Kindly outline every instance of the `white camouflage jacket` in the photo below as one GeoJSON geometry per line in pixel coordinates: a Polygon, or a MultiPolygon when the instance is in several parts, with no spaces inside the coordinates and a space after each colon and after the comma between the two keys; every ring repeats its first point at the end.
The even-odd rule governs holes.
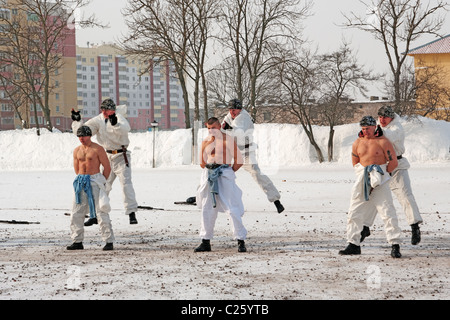
{"type": "Polygon", "coordinates": [[[112,126],[109,120],[105,121],[106,120],[102,114],[90,119],[84,123],[83,120],[79,121],[73,121],[72,125],[72,129],[75,134],[80,127],[84,124],[90,127],[93,136],[96,135],[96,138],[99,144],[107,150],[118,150],[122,148],[122,145],[128,148],[129,142],[128,133],[131,129],[131,128],[126,118],[119,113],[115,113],[118,119],[117,125],[112,126]]]}
{"type": "Polygon", "coordinates": [[[393,119],[386,127],[382,127],[383,133],[386,138],[389,139],[393,146],[397,156],[402,156],[402,158],[398,160],[398,167],[395,169],[409,169],[410,165],[407,159],[403,157],[405,150],[404,142],[405,138],[405,135],[403,127],[400,122],[400,116],[396,113],[393,119]]]}
{"type": "MultiPolygon", "coordinates": [[[[230,130],[224,130],[225,133],[232,136],[236,138],[239,149],[244,149],[246,145],[250,145],[253,143],[253,135],[254,125],[251,117],[249,113],[243,108],[239,115],[233,120],[230,113],[226,115],[222,123],[226,122],[234,129],[230,130]]],[[[251,145],[250,149],[253,149],[251,145]]]]}

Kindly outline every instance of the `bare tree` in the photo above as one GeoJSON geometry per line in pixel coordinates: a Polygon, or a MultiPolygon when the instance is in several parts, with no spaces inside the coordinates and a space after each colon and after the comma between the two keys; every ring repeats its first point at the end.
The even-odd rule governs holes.
{"type": "Polygon", "coordinates": [[[416,72],[415,87],[414,93],[415,91],[416,104],[415,113],[425,117],[426,116],[431,116],[438,120],[450,120],[449,115],[448,106],[450,94],[450,90],[447,83],[448,81],[449,74],[438,67],[438,64],[423,66],[419,60],[418,69],[416,72]]]}
{"type": "MultiPolygon", "coordinates": [[[[415,102],[416,98],[416,91],[419,84],[416,80],[414,67],[414,63],[410,62],[411,63],[405,63],[402,67],[401,74],[399,80],[400,103],[398,104],[395,112],[401,116],[413,117],[417,114],[416,110],[417,106],[415,102]]],[[[394,97],[395,95],[395,89],[394,80],[391,73],[391,76],[385,79],[385,87],[384,91],[387,96],[394,97]]]]}
{"type": "Polygon", "coordinates": [[[317,104],[313,102],[320,85],[318,81],[318,73],[319,67],[318,60],[315,58],[316,54],[310,51],[302,51],[299,55],[294,50],[293,53],[287,53],[282,57],[277,65],[277,72],[276,73],[281,85],[281,90],[280,99],[298,119],[316,153],[320,164],[324,161],[323,153],[315,139],[313,129],[313,119],[317,117],[317,104]]]}
{"type": "MultiPolygon", "coordinates": [[[[183,92],[183,96],[185,107],[185,120],[186,128],[191,128],[189,107],[190,109],[188,82],[186,76],[192,80],[194,85],[194,120],[199,120],[201,94],[203,91],[203,98],[205,118],[208,117],[207,81],[206,80],[205,63],[208,41],[211,35],[212,21],[216,19],[219,6],[219,0],[130,0],[125,12],[130,33],[124,40],[123,48],[127,55],[148,57],[152,62],[161,63],[172,63],[183,92]]],[[[143,72],[148,72],[153,67],[151,62],[143,72]]]]}
{"type": "Polygon", "coordinates": [[[366,82],[378,80],[378,76],[372,75],[372,71],[365,71],[362,66],[358,64],[356,56],[353,53],[348,44],[344,41],[339,50],[331,53],[322,55],[319,62],[320,66],[321,97],[318,99],[322,107],[322,114],[326,123],[329,127],[328,150],[328,161],[332,161],[333,159],[335,126],[342,124],[346,118],[346,110],[348,107],[348,102],[345,98],[349,96],[349,91],[353,89],[358,91],[364,95],[367,91],[366,82]]]}
{"type": "Polygon", "coordinates": [[[258,82],[265,73],[275,66],[278,60],[280,50],[291,42],[299,42],[301,33],[301,20],[307,16],[311,5],[311,1],[293,0],[233,0],[228,2],[224,7],[222,19],[225,33],[221,41],[227,49],[231,51],[235,61],[237,90],[236,95],[240,100],[245,101],[243,94],[245,85],[243,81],[245,68],[248,75],[249,96],[248,101],[253,119],[257,113],[256,102],[258,98],[258,82]]]}
{"type": "MultiPolygon", "coordinates": [[[[410,118],[421,116],[433,116],[435,119],[448,121],[450,119],[447,106],[450,95],[450,91],[446,82],[449,76],[449,73],[438,67],[438,63],[431,62],[425,63],[419,59],[414,66],[414,62],[405,63],[402,69],[399,86],[401,102],[396,111],[400,116],[406,116],[410,118]]],[[[385,85],[385,91],[388,95],[392,95],[393,87],[393,79],[387,79],[385,85]]]]}
{"type": "MultiPolygon", "coordinates": [[[[234,56],[227,57],[218,65],[209,71],[207,75],[208,89],[208,99],[216,105],[227,105],[228,100],[236,94],[234,93],[241,91],[244,97],[248,92],[247,88],[241,87],[237,84],[236,80],[239,76],[240,80],[246,75],[242,73],[238,76],[238,71],[236,67],[236,61],[234,56]]],[[[243,83],[247,83],[245,80],[243,83]]]]}
{"type": "Polygon", "coordinates": [[[428,34],[439,36],[438,33],[442,27],[444,22],[444,16],[440,13],[448,8],[446,1],[439,0],[435,1],[409,0],[372,0],[371,3],[362,2],[371,13],[370,17],[358,15],[352,12],[348,15],[344,15],[347,20],[346,26],[359,29],[370,33],[379,41],[383,44],[393,78],[395,104],[395,108],[398,109],[401,103],[400,81],[401,70],[407,56],[406,53],[410,50],[411,44],[423,35],[428,34]]]}
{"type": "Polygon", "coordinates": [[[194,100],[195,112],[194,119],[199,121],[200,97],[200,81],[202,84],[202,95],[204,115],[204,119],[208,119],[208,104],[206,71],[205,60],[207,57],[207,46],[211,36],[212,22],[217,19],[221,2],[218,0],[198,0],[196,1],[188,1],[188,18],[192,27],[192,31],[188,39],[189,54],[187,56],[187,62],[192,72],[191,78],[194,82],[194,100]]]}
{"type": "MultiPolygon", "coordinates": [[[[153,66],[153,60],[157,63],[172,63],[177,77],[183,92],[183,97],[185,108],[185,122],[186,128],[191,128],[189,112],[190,107],[187,81],[185,77],[187,64],[188,44],[191,34],[193,25],[188,21],[189,3],[191,2],[187,0],[129,0],[127,8],[123,11],[126,17],[126,23],[129,29],[129,34],[124,38],[122,47],[127,55],[139,57],[148,57],[149,62],[144,72],[150,72],[153,66]]],[[[172,76],[168,73],[167,77],[172,76]]]]}
{"type": "Polygon", "coordinates": [[[19,119],[23,130],[29,128],[29,119],[28,121],[29,114],[26,106],[28,105],[26,97],[23,90],[17,84],[13,82],[14,76],[11,65],[5,63],[5,58],[0,59],[0,87],[3,92],[2,102],[6,102],[8,106],[13,108],[15,116],[19,119]]]}
{"type": "Polygon", "coordinates": [[[241,70],[237,67],[238,63],[235,56],[232,55],[225,58],[223,61],[208,72],[207,80],[209,85],[208,96],[217,105],[227,105],[230,98],[235,97],[237,92],[242,92],[238,95],[243,97],[241,100],[246,106],[248,101],[246,97],[250,96],[249,75],[246,68],[241,70]],[[241,79],[239,83],[235,80],[238,78],[241,79]]]}
{"type": "MultiPolygon", "coordinates": [[[[73,24],[74,12],[90,3],[85,0],[74,0],[70,1],[58,0],[16,0],[14,9],[0,15],[0,23],[5,31],[2,35],[0,49],[0,63],[2,67],[8,66],[12,69],[9,74],[4,72],[2,76],[10,88],[7,92],[14,92],[14,96],[9,96],[11,100],[16,98],[19,91],[11,89],[11,85],[21,90],[26,102],[31,102],[34,112],[38,135],[40,134],[37,114],[38,108],[42,110],[46,123],[46,127],[51,131],[53,127],[51,120],[51,110],[49,104],[49,100],[54,88],[53,77],[63,65],[64,42],[70,31],[69,25],[73,24]]],[[[86,19],[78,22],[81,26],[103,26],[95,21],[94,15],[86,19]]],[[[3,8],[8,8],[6,2],[3,8]]]]}

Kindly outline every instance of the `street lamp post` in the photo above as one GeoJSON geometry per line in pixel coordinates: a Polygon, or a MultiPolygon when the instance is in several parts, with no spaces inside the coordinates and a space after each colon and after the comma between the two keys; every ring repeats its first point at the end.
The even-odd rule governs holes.
{"type": "Polygon", "coordinates": [[[151,123],[153,134],[153,168],[155,168],[155,152],[156,136],[156,129],[158,126],[159,125],[157,121],[155,120],[151,123]]]}

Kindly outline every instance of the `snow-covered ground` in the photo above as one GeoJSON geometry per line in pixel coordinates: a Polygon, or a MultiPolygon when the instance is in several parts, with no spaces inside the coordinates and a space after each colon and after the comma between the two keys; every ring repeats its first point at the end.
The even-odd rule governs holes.
{"type": "MultiPolygon", "coordinates": [[[[281,192],[285,211],[279,215],[246,171],[237,172],[237,182],[243,191],[243,199],[246,210],[243,220],[248,230],[247,253],[238,253],[227,215],[219,215],[211,253],[194,253],[193,249],[199,244],[200,211],[196,207],[176,205],[172,202],[194,195],[200,177],[201,167],[192,164],[188,130],[158,132],[156,148],[157,168],[152,169],[152,133],[131,133],[133,180],[139,204],[165,210],[142,210],[137,213],[139,225],[129,225],[127,216],[123,214],[121,195],[116,182],[111,193],[112,219],[116,240],[114,252],[103,252],[98,226],[86,228],[85,250],[73,252],[64,249],[70,243],[69,220],[74,175],[71,165],[71,152],[79,142],[73,134],[45,132],[38,138],[33,130],[0,132],[0,219],[35,222],[40,224],[0,224],[0,299],[149,299],[182,300],[211,299],[215,300],[372,299],[448,299],[450,292],[448,272],[450,265],[450,123],[421,119],[421,122],[405,122],[407,157],[412,165],[409,171],[415,196],[424,219],[421,243],[416,246],[410,245],[410,228],[397,202],[395,203],[404,237],[401,259],[391,259],[381,220],[377,217],[371,236],[363,242],[361,256],[340,256],[337,252],[345,247],[346,215],[354,176],[349,157],[351,145],[359,128],[357,124],[338,127],[336,134],[336,162],[318,164],[302,130],[295,125],[256,125],[255,137],[259,147],[261,166],[281,192]]],[[[322,146],[326,145],[327,128],[316,128],[316,134],[322,146]]]]}

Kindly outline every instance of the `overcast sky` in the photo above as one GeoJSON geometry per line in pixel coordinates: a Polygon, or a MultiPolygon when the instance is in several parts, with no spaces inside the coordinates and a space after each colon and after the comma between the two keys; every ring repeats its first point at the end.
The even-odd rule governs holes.
{"type": "MultiPolygon", "coordinates": [[[[304,22],[304,37],[311,41],[311,45],[318,48],[321,53],[334,51],[338,49],[343,39],[351,43],[351,47],[357,54],[360,63],[365,65],[367,68],[379,73],[388,71],[388,67],[387,58],[381,43],[377,41],[368,33],[354,29],[343,28],[338,26],[344,22],[343,13],[347,14],[351,11],[366,14],[366,9],[359,0],[314,0],[314,4],[312,10],[313,16],[308,17],[304,22]]],[[[127,34],[127,28],[124,22],[124,18],[121,12],[127,5],[127,0],[92,0],[90,5],[84,8],[85,16],[94,13],[97,18],[104,23],[109,23],[110,28],[106,29],[93,29],[77,30],[77,46],[87,47],[87,41],[91,44],[98,44],[112,42],[118,42],[123,36],[127,34]]],[[[413,44],[412,48],[422,45],[430,41],[436,40],[431,36],[421,38],[418,42],[413,44]]],[[[383,95],[380,89],[375,86],[370,89],[369,96],[379,96],[383,95]]],[[[450,20],[447,18],[446,24],[441,31],[444,35],[450,34],[450,20]]]]}

